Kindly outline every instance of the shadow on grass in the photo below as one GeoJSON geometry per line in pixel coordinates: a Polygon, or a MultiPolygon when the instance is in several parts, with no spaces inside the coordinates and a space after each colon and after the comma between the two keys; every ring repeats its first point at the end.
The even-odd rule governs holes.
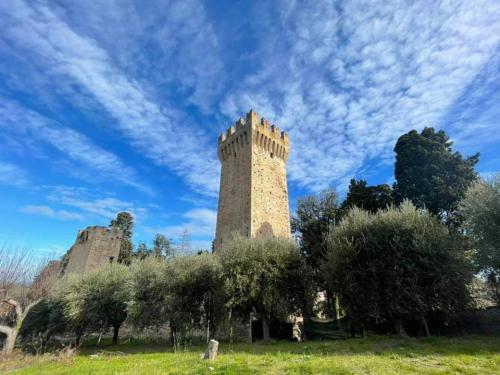
{"type": "MultiPolygon", "coordinates": [[[[488,354],[500,354],[500,337],[486,336],[468,336],[448,338],[444,337],[420,338],[405,338],[386,336],[372,336],[364,339],[357,339],[322,341],[306,341],[302,343],[296,343],[284,341],[275,341],[267,343],[259,342],[253,344],[237,343],[232,344],[221,342],[219,349],[221,355],[233,354],[262,355],[290,354],[319,356],[332,355],[340,356],[363,355],[369,354],[374,355],[431,356],[446,356],[488,354]]],[[[103,340],[98,347],[93,341],[84,343],[81,349],[81,355],[90,355],[98,353],[105,355],[126,355],[164,353],[193,353],[199,354],[205,351],[205,344],[197,343],[186,348],[176,350],[172,347],[160,342],[137,340],[125,340],[116,345],[111,345],[109,340],[103,340]]]]}

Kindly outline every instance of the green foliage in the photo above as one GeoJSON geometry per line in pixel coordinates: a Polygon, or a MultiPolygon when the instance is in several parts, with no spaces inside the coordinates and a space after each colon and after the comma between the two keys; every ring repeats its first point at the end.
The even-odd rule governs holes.
{"type": "Polygon", "coordinates": [[[24,340],[32,344],[37,344],[44,346],[54,334],[61,334],[65,332],[69,325],[69,323],[64,314],[62,301],[54,296],[49,296],[36,305],[27,315],[20,330],[20,334],[24,340]]]}
{"type": "Polygon", "coordinates": [[[117,264],[102,267],[91,273],[81,276],[70,275],[66,281],[64,288],[61,295],[64,306],[64,312],[66,316],[74,326],[83,327],[99,328],[104,331],[112,327],[114,332],[114,340],[116,343],[119,328],[127,316],[127,301],[129,301],[129,293],[128,282],[130,273],[128,267],[117,264]]]}
{"type": "Polygon", "coordinates": [[[324,238],[328,232],[330,225],[333,225],[340,220],[341,211],[339,207],[337,195],[335,191],[331,190],[326,190],[318,196],[309,196],[298,200],[296,215],[292,219],[292,231],[299,235],[301,251],[308,263],[312,266],[314,270],[317,270],[325,255],[326,249],[324,242],[324,238]]]}
{"type": "Polygon", "coordinates": [[[123,231],[123,236],[121,244],[118,258],[118,262],[125,264],[130,264],[132,256],[132,232],[134,223],[133,222],[133,217],[130,213],[126,212],[118,212],[116,219],[111,220],[110,226],[115,226],[123,231]]]}
{"type": "Polygon", "coordinates": [[[140,242],[135,251],[132,255],[133,258],[136,258],[140,260],[143,260],[152,254],[152,252],[147,246],[144,242],[140,242]]]}
{"type": "Polygon", "coordinates": [[[394,203],[392,188],[389,185],[385,184],[371,186],[367,186],[367,182],[364,180],[351,179],[348,192],[345,200],[342,204],[342,209],[347,210],[354,207],[357,207],[374,213],[381,209],[384,209],[394,203]]]}
{"type": "Polygon", "coordinates": [[[299,312],[308,313],[312,295],[311,286],[312,282],[310,269],[306,264],[298,249],[292,242],[282,239],[263,240],[238,238],[216,253],[220,260],[222,268],[225,295],[227,308],[240,315],[245,317],[253,311],[269,318],[285,318],[291,314],[299,312]]]}
{"type": "Polygon", "coordinates": [[[213,331],[216,320],[216,297],[221,284],[221,266],[213,254],[203,253],[198,255],[186,255],[173,258],[166,263],[167,287],[167,298],[168,314],[172,329],[176,335],[183,337],[193,328],[201,328],[205,327],[209,333],[213,331]]]}
{"type": "Polygon", "coordinates": [[[166,264],[162,259],[150,257],[142,261],[136,261],[131,264],[129,284],[130,298],[128,305],[128,318],[131,323],[140,328],[151,326],[159,326],[167,322],[169,318],[168,313],[168,305],[167,301],[168,295],[168,280],[169,276],[166,271],[166,264]]]}
{"type": "Polygon", "coordinates": [[[141,262],[134,262],[131,267],[131,275],[130,282],[131,298],[129,304],[129,317],[131,322],[138,327],[155,326],[169,322],[175,338],[183,339],[193,328],[205,328],[212,333],[217,319],[215,312],[217,307],[216,296],[221,283],[221,275],[220,266],[216,258],[211,254],[204,253],[199,255],[187,255],[171,258],[165,261],[161,258],[151,257],[141,262]]]}
{"type": "Polygon", "coordinates": [[[419,134],[415,129],[400,137],[395,146],[396,157],[395,170],[395,192],[400,201],[406,198],[410,200],[418,207],[427,209],[432,213],[452,224],[457,220],[456,211],[459,201],[463,198],[468,187],[476,180],[477,176],[474,167],[479,160],[479,154],[464,159],[460,153],[452,151],[452,143],[444,131],[436,131],[432,128],[426,128],[419,134]]]}
{"type": "Polygon", "coordinates": [[[160,257],[169,258],[173,256],[174,256],[175,252],[170,240],[165,237],[164,235],[160,234],[156,234],[156,235],[153,241],[153,247],[152,254],[156,257],[160,257]]]}
{"type": "Polygon", "coordinates": [[[474,240],[477,249],[475,255],[475,260],[478,270],[485,272],[488,276],[488,281],[495,290],[496,303],[500,303],[500,208],[500,175],[498,175],[490,181],[479,181],[470,187],[460,205],[460,212],[465,217],[464,228],[467,235],[474,240]]]}
{"type": "Polygon", "coordinates": [[[418,210],[407,200],[397,208],[392,207],[374,214],[355,208],[337,226],[332,228],[327,240],[328,256],[323,268],[324,277],[330,289],[339,293],[342,305],[354,320],[362,321],[369,317],[380,319],[390,319],[396,323],[407,317],[423,317],[432,310],[451,312],[461,309],[466,305],[468,296],[467,285],[471,280],[472,274],[465,252],[461,249],[461,243],[439,220],[425,211],[418,210]]]}

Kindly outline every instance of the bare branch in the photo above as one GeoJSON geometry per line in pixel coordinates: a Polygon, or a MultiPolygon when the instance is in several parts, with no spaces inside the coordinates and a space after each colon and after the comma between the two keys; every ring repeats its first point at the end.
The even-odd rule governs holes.
{"type": "Polygon", "coordinates": [[[0,325],[0,332],[4,333],[5,335],[9,335],[12,331],[12,327],[11,327],[4,325],[0,325]]]}

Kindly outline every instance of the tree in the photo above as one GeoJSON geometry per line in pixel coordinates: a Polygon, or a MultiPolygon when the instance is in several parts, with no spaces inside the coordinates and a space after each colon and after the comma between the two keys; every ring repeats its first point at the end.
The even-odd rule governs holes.
{"type": "Polygon", "coordinates": [[[190,244],[189,233],[187,229],[183,229],[181,237],[179,244],[177,253],[180,254],[184,255],[190,252],[191,249],[190,244]]]}
{"type": "Polygon", "coordinates": [[[444,131],[436,131],[432,128],[426,128],[419,134],[415,129],[400,137],[395,146],[396,159],[395,168],[395,193],[399,200],[409,199],[418,207],[425,208],[442,219],[446,220],[448,224],[454,225],[458,219],[456,215],[459,201],[463,198],[468,187],[476,180],[477,176],[474,167],[479,160],[479,153],[465,159],[459,152],[452,152],[452,143],[444,131]]]}
{"type": "Polygon", "coordinates": [[[367,186],[367,182],[364,180],[351,179],[348,192],[345,200],[342,205],[342,209],[345,211],[353,207],[357,207],[374,213],[381,209],[385,209],[394,202],[392,189],[389,185],[385,184],[371,186],[367,186]]]}
{"type": "Polygon", "coordinates": [[[290,241],[283,239],[260,240],[237,238],[216,253],[220,260],[222,268],[223,286],[226,297],[226,305],[227,309],[243,318],[250,316],[250,324],[254,313],[261,315],[264,340],[269,339],[269,322],[271,318],[285,319],[292,314],[308,313],[312,296],[310,270],[297,247],[290,241]]]}
{"type": "Polygon", "coordinates": [[[216,310],[220,304],[216,301],[221,282],[221,268],[216,257],[211,254],[204,253],[199,255],[186,255],[170,258],[166,261],[161,258],[151,257],[142,262],[134,262],[131,267],[129,314],[130,322],[139,328],[155,326],[159,326],[168,322],[171,330],[172,342],[176,345],[185,340],[192,329],[204,328],[207,333],[207,340],[212,336],[217,322],[216,310]]]}
{"type": "Polygon", "coordinates": [[[477,249],[474,257],[476,265],[478,271],[484,272],[487,276],[487,281],[493,288],[496,302],[500,304],[500,174],[489,181],[478,181],[469,188],[464,198],[460,204],[460,211],[464,218],[464,227],[466,235],[474,240],[477,249]]]}
{"type": "Polygon", "coordinates": [[[31,252],[21,249],[12,250],[2,246],[0,249],[0,332],[6,335],[6,340],[3,349],[4,353],[9,353],[13,350],[20,330],[28,314],[36,305],[40,303],[49,292],[55,279],[57,278],[56,268],[52,267],[42,268],[43,262],[38,262],[33,259],[37,259],[31,252]]]}
{"type": "Polygon", "coordinates": [[[118,264],[108,264],[88,274],[79,276],[71,275],[66,279],[65,285],[62,295],[65,315],[73,325],[81,327],[85,329],[100,329],[102,333],[106,331],[111,327],[113,330],[113,336],[112,343],[116,345],[118,338],[119,330],[127,315],[127,303],[129,300],[129,293],[128,282],[130,273],[128,267],[118,264]]]}
{"type": "Polygon", "coordinates": [[[116,219],[111,220],[110,226],[114,226],[122,230],[123,233],[118,260],[119,263],[130,264],[132,255],[132,232],[134,223],[133,222],[133,217],[130,213],[126,212],[118,212],[116,219]]]}
{"type": "Polygon", "coordinates": [[[323,191],[319,196],[310,196],[299,199],[296,213],[292,220],[292,231],[299,236],[300,246],[301,251],[308,263],[312,266],[314,270],[318,269],[320,264],[324,258],[326,251],[324,240],[330,226],[335,224],[340,218],[340,209],[336,192],[332,190],[323,191]]]}
{"type": "Polygon", "coordinates": [[[168,258],[173,256],[175,252],[174,249],[171,244],[171,241],[167,239],[164,235],[160,234],[156,234],[156,235],[153,241],[153,255],[157,257],[161,257],[168,258]]]}
{"type": "Polygon", "coordinates": [[[168,280],[169,276],[166,271],[166,264],[163,259],[154,257],[149,257],[143,261],[138,262],[136,261],[131,264],[130,271],[129,288],[130,298],[128,302],[128,318],[131,323],[138,328],[153,327],[158,327],[167,322],[169,318],[168,313],[168,280]]]}
{"type": "Polygon", "coordinates": [[[350,211],[340,224],[332,228],[327,241],[327,258],[322,270],[329,289],[335,290],[340,296],[341,304],[353,320],[359,324],[370,318],[381,320],[387,319],[393,322],[398,333],[404,334],[402,322],[407,318],[420,318],[428,333],[426,315],[432,311],[454,312],[461,309],[468,304],[468,293],[467,286],[473,277],[466,250],[462,246],[462,241],[434,216],[417,208],[407,200],[397,208],[392,207],[374,214],[355,208],[350,211]]]}
{"type": "Polygon", "coordinates": [[[138,260],[143,260],[152,254],[152,251],[146,247],[148,246],[143,242],[141,242],[137,247],[136,251],[133,253],[133,257],[140,259],[138,260]]]}
{"type": "Polygon", "coordinates": [[[215,256],[207,253],[196,255],[184,255],[170,259],[166,264],[166,274],[168,278],[168,315],[175,345],[186,337],[190,330],[204,328],[206,332],[207,343],[213,334],[217,322],[216,309],[216,296],[221,283],[221,267],[215,256]]]}

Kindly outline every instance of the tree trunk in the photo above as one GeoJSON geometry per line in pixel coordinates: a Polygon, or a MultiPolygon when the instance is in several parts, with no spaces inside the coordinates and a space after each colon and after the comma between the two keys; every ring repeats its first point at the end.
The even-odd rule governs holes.
{"type": "Polygon", "coordinates": [[[113,327],[113,333],[112,344],[115,345],[117,344],[118,340],[119,331],[120,325],[117,325],[113,327]]]}
{"type": "Polygon", "coordinates": [[[409,337],[404,329],[403,324],[401,319],[396,319],[394,323],[395,324],[396,332],[399,336],[404,337],[409,337]]]}
{"type": "Polygon", "coordinates": [[[334,297],[335,315],[335,316],[337,323],[338,329],[341,330],[342,330],[342,326],[340,320],[340,307],[339,298],[336,294],[334,297]]]}
{"type": "Polygon", "coordinates": [[[2,301],[8,304],[15,308],[16,316],[16,321],[14,327],[4,326],[0,326],[0,331],[6,335],[6,341],[3,350],[5,353],[9,353],[13,351],[18,334],[26,317],[32,308],[38,304],[42,299],[37,299],[29,304],[23,309],[21,305],[16,301],[11,299],[7,299],[2,301]]]}
{"type": "Polygon", "coordinates": [[[365,332],[364,323],[362,323],[364,322],[360,323],[360,329],[361,337],[364,338],[365,338],[365,332]]]}
{"type": "Polygon", "coordinates": [[[350,325],[350,330],[351,338],[355,338],[355,324],[353,320],[351,320],[350,325]]]}
{"type": "Polygon", "coordinates": [[[85,331],[85,329],[83,328],[77,328],[75,332],[76,336],[75,343],[75,347],[79,347],[81,343],[81,339],[85,331]]]}
{"type": "Polygon", "coordinates": [[[269,341],[269,321],[267,315],[263,314],[262,315],[262,325],[263,337],[263,341],[265,342],[269,341]]]}
{"type": "Polygon", "coordinates": [[[233,328],[232,313],[232,309],[230,309],[229,312],[228,321],[229,319],[230,333],[229,331],[230,344],[233,344],[233,328]]]}
{"type": "Polygon", "coordinates": [[[426,336],[429,337],[431,336],[430,333],[428,326],[427,321],[425,317],[426,316],[422,316],[422,321],[424,328],[426,336]]]}
{"type": "Polygon", "coordinates": [[[4,353],[8,354],[12,352],[15,346],[15,343],[17,338],[18,330],[15,328],[17,327],[0,326],[0,332],[4,333],[6,335],[6,339],[4,344],[3,351],[4,353]]]}
{"type": "Polygon", "coordinates": [[[253,341],[252,327],[253,321],[253,312],[250,312],[249,316],[249,320],[248,337],[249,343],[252,343],[253,341]]]}

